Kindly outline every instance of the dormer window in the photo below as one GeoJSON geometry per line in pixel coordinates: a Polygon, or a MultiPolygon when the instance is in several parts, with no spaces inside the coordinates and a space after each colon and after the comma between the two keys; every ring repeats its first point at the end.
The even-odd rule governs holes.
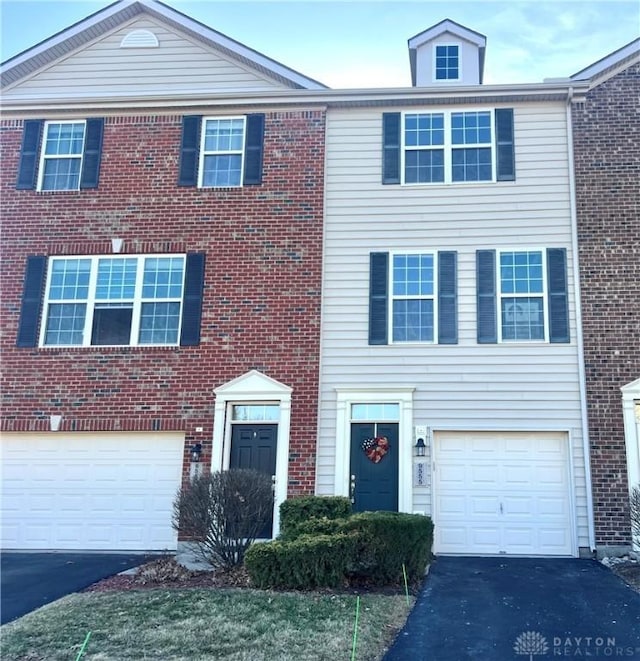
{"type": "Polygon", "coordinates": [[[435,67],[435,80],[439,81],[450,80],[460,80],[460,69],[459,46],[452,44],[440,44],[435,46],[435,55],[434,59],[435,67]]]}

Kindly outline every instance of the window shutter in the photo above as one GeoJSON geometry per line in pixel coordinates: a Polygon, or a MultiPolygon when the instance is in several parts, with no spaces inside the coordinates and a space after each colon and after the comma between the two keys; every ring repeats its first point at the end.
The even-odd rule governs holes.
{"type": "Polygon", "coordinates": [[[369,306],[369,345],[383,345],[388,344],[388,264],[389,258],[388,253],[370,253],[370,283],[369,306]]]}
{"type": "Polygon", "coordinates": [[[200,144],[200,133],[202,120],[202,116],[197,115],[183,116],[181,148],[179,167],[179,173],[178,186],[196,186],[198,177],[198,168],[200,144]]]}
{"type": "Polygon", "coordinates": [[[399,184],[401,179],[400,174],[401,120],[401,113],[383,113],[383,161],[382,184],[399,184]]]}
{"type": "Polygon", "coordinates": [[[438,344],[458,344],[457,325],[457,253],[453,251],[438,252],[438,344]]]}
{"type": "Polygon", "coordinates": [[[549,322],[549,337],[551,343],[570,343],[567,282],[566,261],[566,249],[547,249],[547,262],[549,322]]]}
{"type": "Polygon", "coordinates": [[[202,312],[202,303],[204,283],[205,253],[189,253],[186,258],[184,298],[182,313],[182,322],[180,346],[197,346],[200,342],[200,332],[202,312]]]}
{"type": "Polygon", "coordinates": [[[37,334],[41,303],[45,281],[47,257],[40,255],[27,257],[20,316],[16,346],[21,347],[37,347],[38,339],[37,334]]]}
{"type": "Polygon", "coordinates": [[[40,144],[44,122],[43,120],[26,120],[24,123],[22,143],[16,188],[22,190],[35,189],[36,185],[36,175],[40,144]]]}
{"type": "Polygon", "coordinates": [[[80,186],[81,189],[89,189],[98,187],[103,135],[104,119],[101,118],[87,119],[86,126],[85,147],[83,157],[83,162],[80,186]]]}
{"type": "Polygon", "coordinates": [[[514,128],[513,109],[495,109],[495,116],[496,138],[496,154],[497,176],[497,181],[515,181],[515,175],[514,128]]]}
{"type": "Polygon", "coordinates": [[[243,181],[244,185],[259,185],[262,181],[262,170],[265,114],[249,114],[246,119],[246,132],[245,149],[244,172],[243,181]]]}
{"type": "Polygon", "coordinates": [[[476,252],[477,302],[477,343],[497,343],[497,322],[496,299],[496,271],[495,267],[496,255],[495,250],[480,250],[476,252]]]}

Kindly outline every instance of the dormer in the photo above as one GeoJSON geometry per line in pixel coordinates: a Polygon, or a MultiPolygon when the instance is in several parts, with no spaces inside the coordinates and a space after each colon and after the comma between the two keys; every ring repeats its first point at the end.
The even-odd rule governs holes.
{"type": "Polygon", "coordinates": [[[475,85],[482,84],[486,42],[486,37],[451,20],[446,19],[416,35],[408,40],[412,82],[413,87],[426,87],[452,85],[475,85]]]}

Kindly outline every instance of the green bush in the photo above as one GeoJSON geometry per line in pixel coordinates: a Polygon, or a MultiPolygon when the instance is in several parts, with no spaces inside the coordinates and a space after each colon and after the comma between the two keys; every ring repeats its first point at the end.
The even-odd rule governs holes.
{"type": "Polygon", "coordinates": [[[280,526],[282,539],[292,539],[301,535],[298,531],[300,525],[312,519],[336,519],[348,517],[351,513],[351,503],[348,498],[339,496],[304,496],[286,500],[280,507],[280,526]]]}
{"type": "Polygon", "coordinates": [[[277,540],[272,542],[254,544],[247,552],[245,558],[245,565],[253,584],[261,588],[312,589],[320,587],[337,587],[344,583],[349,559],[353,556],[355,545],[355,536],[343,534],[312,536],[304,535],[294,540],[288,541],[277,540]]]}

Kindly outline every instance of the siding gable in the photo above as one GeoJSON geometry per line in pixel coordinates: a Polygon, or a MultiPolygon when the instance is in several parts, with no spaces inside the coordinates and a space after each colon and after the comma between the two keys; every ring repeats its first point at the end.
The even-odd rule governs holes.
{"type": "Polygon", "coordinates": [[[148,16],[141,16],[81,49],[3,90],[5,100],[66,97],[75,98],[155,94],[208,93],[239,91],[269,91],[277,89],[288,89],[286,85],[258,69],[206,44],[159,20],[148,16]],[[158,47],[121,48],[121,41],[134,30],[148,30],[158,38],[158,47]]]}

